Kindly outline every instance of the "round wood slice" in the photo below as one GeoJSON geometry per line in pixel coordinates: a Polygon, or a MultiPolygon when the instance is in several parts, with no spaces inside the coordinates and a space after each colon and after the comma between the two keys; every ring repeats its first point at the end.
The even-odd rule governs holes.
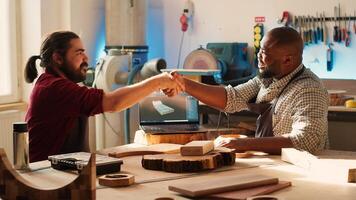
{"type": "Polygon", "coordinates": [[[183,156],[180,154],[168,154],[148,155],[144,155],[142,159],[142,166],[146,169],[153,170],[157,170],[177,173],[190,172],[195,172],[207,170],[229,165],[233,165],[235,162],[235,153],[231,150],[215,150],[203,156],[183,156]]]}

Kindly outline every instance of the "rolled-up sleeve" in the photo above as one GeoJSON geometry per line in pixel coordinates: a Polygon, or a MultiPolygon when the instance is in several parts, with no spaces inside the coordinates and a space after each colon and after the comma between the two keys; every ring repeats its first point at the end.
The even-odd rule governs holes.
{"type": "Polygon", "coordinates": [[[226,86],[225,89],[226,90],[227,98],[226,107],[224,108],[224,112],[232,113],[247,109],[247,104],[249,100],[257,96],[258,92],[260,88],[260,83],[257,78],[258,77],[256,77],[243,84],[233,87],[230,85],[226,86]]]}

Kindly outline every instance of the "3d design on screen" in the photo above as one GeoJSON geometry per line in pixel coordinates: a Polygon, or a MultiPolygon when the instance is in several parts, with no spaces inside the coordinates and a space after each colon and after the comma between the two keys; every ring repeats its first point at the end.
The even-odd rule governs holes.
{"type": "Polygon", "coordinates": [[[152,103],[157,112],[162,116],[163,115],[170,114],[168,113],[173,113],[174,111],[174,109],[164,104],[159,100],[157,101],[152,101],[152,103]]]}

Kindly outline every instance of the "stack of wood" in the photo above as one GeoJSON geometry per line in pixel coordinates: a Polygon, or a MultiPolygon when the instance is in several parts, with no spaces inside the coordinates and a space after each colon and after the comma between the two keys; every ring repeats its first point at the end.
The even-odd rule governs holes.
{"type": "Polygon", "coordinates": [[[195,172],[218,168],[223,166],[232,165],[235,163],[235,154],[232,150],[225,148],[214,149],[213,141],[193,141],[185,145],[181,146],[179,154],[170,154],[148,155],[143,156],[142,161],[142,166],[146,169],[154,170],[158,170],[177,173],[190,172],[195,172]]]}
{"type": "Polygon", "coordinates": [[[344,90],[328,90],[329,96],[329,105],[332,106],[344,106],[346,101],[351,99],[355,99],[353,97],[345,95],[346,93],[346,91],[344,90]]]}

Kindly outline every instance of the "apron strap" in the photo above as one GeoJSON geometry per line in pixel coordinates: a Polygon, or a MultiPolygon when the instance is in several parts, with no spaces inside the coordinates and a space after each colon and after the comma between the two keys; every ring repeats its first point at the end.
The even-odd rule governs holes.
{"type": "Polygon", "coordinates": [[[256,128],[255,137],[272,137],[274,136],[273,131],[273,125],[272,127],[273,122],[272,120],[275,107],[279,97],[287,86],[296,78],[302,74],[305,70],[305,69],[304,65],[303,68],[294,75],[278,95],[273,103],[262,103],[258,104],[254,103],[248,103],[248,107],[250,111],[257,113],[259,115],[256,121],[256,128]]]}

